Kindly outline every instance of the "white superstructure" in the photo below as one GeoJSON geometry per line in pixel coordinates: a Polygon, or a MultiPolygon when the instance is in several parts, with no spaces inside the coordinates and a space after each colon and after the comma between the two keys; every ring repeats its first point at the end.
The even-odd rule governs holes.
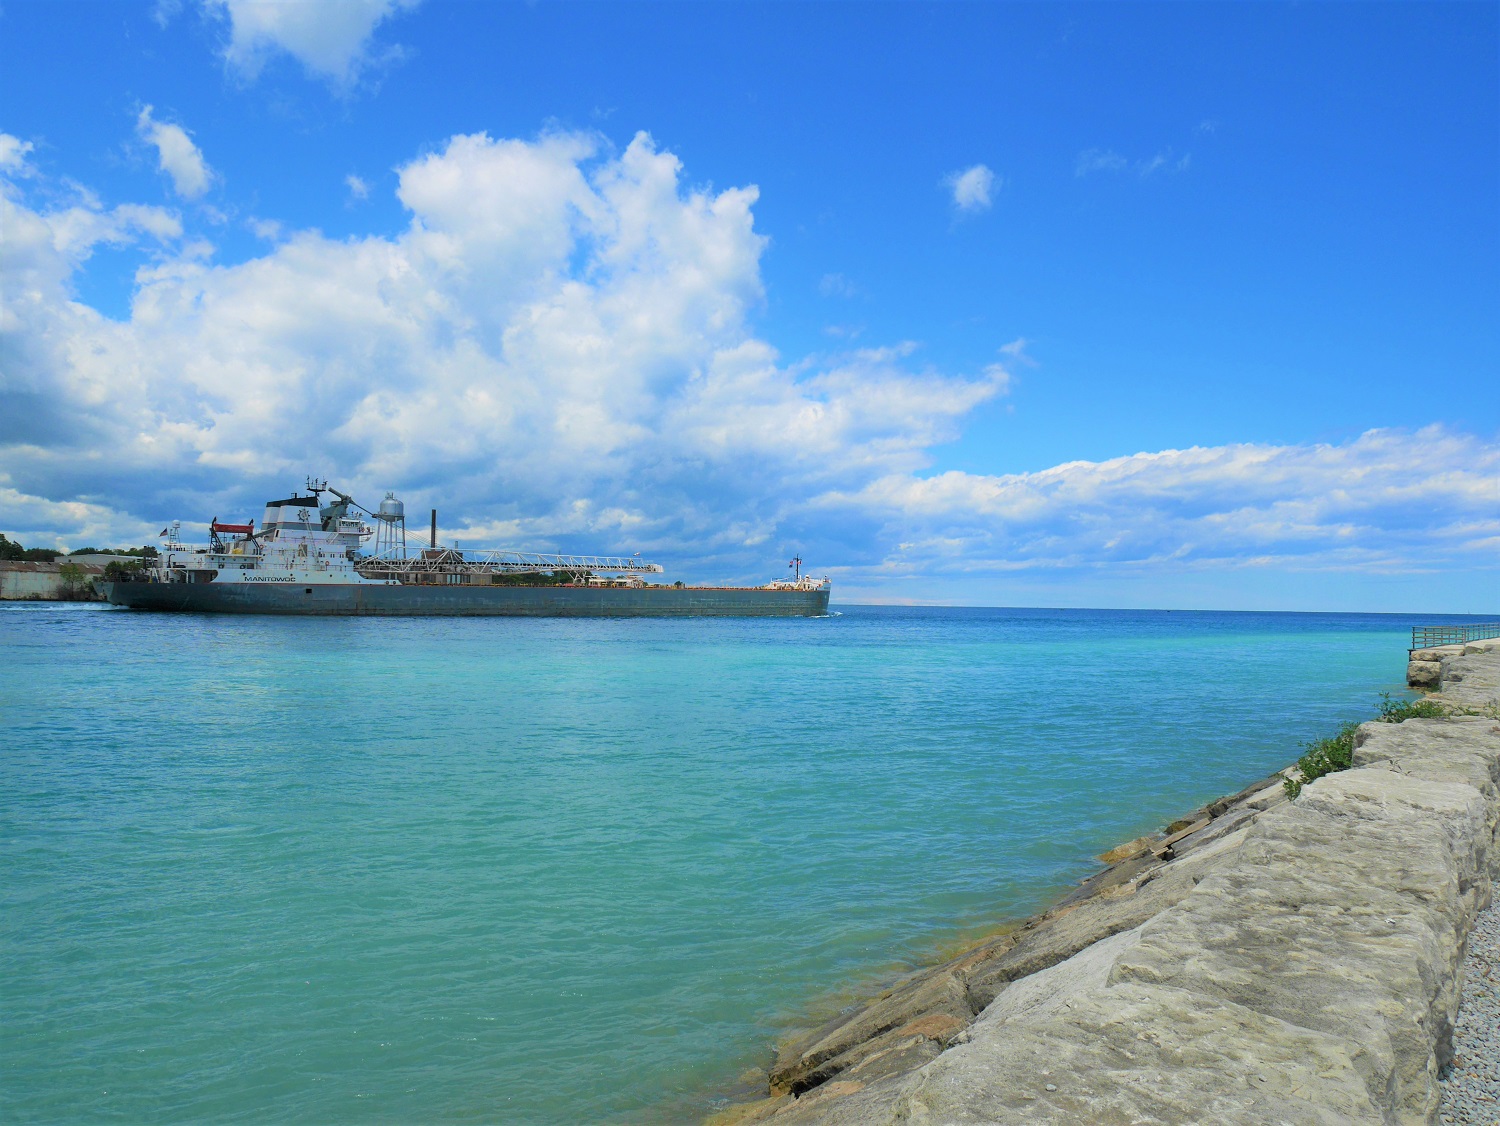
{"type": "Polygon", "coordinates": [[[766,585],[767,590],[810,591],[831,590],[831,580],[826,576],[819,580],[808,574],[803,574],[801,568],[803,561],[800,555],[796,555],[787,565],[795,571],[793,579],[775,580],[766,585]]]}
{"type": "Polygon", "coordinates": [[[241,583],[301,585],[484,585],[498,581],[498,576],[565,573],[588,583],[603,573],[613,573],[618,579],[662,572],[662,566],[634,557],[552,555],[504,550],[462,551],[437,545],[435,511],[431,547],[411,554],[407,549],[403,504],[389,493],[373,514],[378,530],[350,512],[359,507],[349,496],[318,480],[308,480],[306,495],[267,502],[259,531],[250,525],[211,523],[209,545],[183,545],[179,540],[180,522],[166,530],[167,541],[151,572],[155,581],[177,583],[241,583]],[[325,506],[320,497],[325,491],[337,499],[325,506]],[[363,546],[373,536],[373,552],[363,546]]]}
{"type": "Polygon", "coordinates": [[[767,584],[767,589],[811,591],[831,589],[831,579],[827,577],[816,578],[811,575],[802,575],[792,580],[774,580],[767,584]]]}
{"type": "Polygon", "coordinates": [[[157,565],[162,580],[187,582],[393,585],[397,579],[365,576],[355,566],[362,559],[361,546],[375,531],[361,519],[349,515],[350,502],[344,497],[325,507],[317,494],[267,502],[259,532],[251,525],[210,524],[211,543],[206,547],[179,544],[175,524],[157,565]]]}

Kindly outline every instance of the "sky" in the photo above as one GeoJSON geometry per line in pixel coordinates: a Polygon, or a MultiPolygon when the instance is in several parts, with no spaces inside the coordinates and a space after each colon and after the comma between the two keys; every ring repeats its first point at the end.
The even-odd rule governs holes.
{"type": "Polygon", "coordinates": [[[1500,608],[1500,6],[1493,4],[461,3],[450,0],[5,1],[0,7],[0,531],[30,546],[148,543],[168,520],[246,519],[314,474],[371,505],[393,489],[414,513],[436,506],[445,543],[642,555],[686,581],[765,582],[797,555],[834,581],[834,602],[1494,613],[1500,608]]]}

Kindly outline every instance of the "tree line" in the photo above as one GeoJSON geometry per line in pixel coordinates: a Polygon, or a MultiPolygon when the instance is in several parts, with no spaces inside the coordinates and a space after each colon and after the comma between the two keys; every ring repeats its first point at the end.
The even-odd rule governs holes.
{"type": "Polygon", "coordinates": [[[143,559],[155,558],[159,552],[152,544],[130,549],[84,547],[68,552],[58,549],[33,547],[28,549],[20,543],[9,539],[4,533],[0,533],[0,561],[54,562],[61,557],[91,554],[104,554],[143,559]]]}

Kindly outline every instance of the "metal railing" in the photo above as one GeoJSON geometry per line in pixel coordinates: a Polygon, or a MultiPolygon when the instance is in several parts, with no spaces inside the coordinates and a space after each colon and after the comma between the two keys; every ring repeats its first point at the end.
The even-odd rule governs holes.
{"type": "Polygon", "coordinates": [[[1444,645],[1462,644],[1480,639],[1500,638],[1500,622],[1471,624],[1413,627],[1411,649],[1415,650],[1444,645]]]}

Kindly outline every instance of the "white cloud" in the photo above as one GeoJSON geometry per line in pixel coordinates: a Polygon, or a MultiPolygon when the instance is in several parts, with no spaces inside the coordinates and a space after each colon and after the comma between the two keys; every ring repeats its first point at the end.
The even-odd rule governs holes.
{"type": "Polygon", "coordinates": [[[350,202],[361,202],[371,198],[371,186],[351,171],[344,179],[344,186],[350,188],[350,202]]]}
{"type": "Polygon", "coordinates": [[[183,128],[175,124],[159,122],[153,118],[153,106],[145,105],[137,117],[137,131],[141,138],[154,146],[157,151],[159,168],[171,178],[176,193],[185,199],[194,200],[205,194],[213,180],[213,176],[200,151],[183,128]]]}
{"type": "Polygon", "coordinates": [[[33,143],[23,141],[10,134],[0,133],[0,172],[15,177],[30,174],[30,167],[27,157],[33,150],[33,143]]]}
{"type": "Polygon", "coordinates": [[[1031,364],[1024,339],[998,347],[998,363],[966,376],[929,370],[912,342],[787,360],[753,330],[765,240],[753,227],[756,188],[688,189],[678,160],[641,135],[619,153],[586,134],[553,133],[529,142],[464,135],[398,169],[398,193],[411,218],[399,235],[332,240],[312,231],[262,227],[275,244],[241,264],[214,265],[170,210],[83,199],[52,210],[27,202],[23,188],[52,199],[46,183],[0,176],[0,521],[25,542],[139,542],[141,529],[167,519],[254,514],[265,497],[316,472],[367,498],[393,487],[416,509],[438,505],[461,540],[539,549],[646,551],[689,579],[756,579],[790,545],[848,587],[916,576],[1283,570],[1390,573],[1477,567],[1500,547],[1500,442],[1442,430],[1372,432],[1342,445],[1244,445],[1152,452],[1010,476],[932,471],[936,447],[959,436],[975,409],[1007,393],[1015,369],[1031,364]],[[110,320],[76,299],[75,278],[96,245],[141,241],[159,248],[138,272],[128,320],[110,320]]]}
{"type": "Polygon", "coordinates": [[[248,222],[249,229],[259,238],[271,242],[279,241],[284,236],[284,229],[283,224],[275,220],[252,218],[248,222]]]}
{"type": "Polygon", "coordinates": [[[280,51],[292,55],[311,74],[343,87],[352,84],[367,66],[400,53],[393,48],[378,56],[372,51],[372,35],[383,21],[418,6],[421,0],[202,0],[206,9],[222,16],[229,23],[229,39],[223,54],[230,65],[247,76],[255,78],[269,57],[280,51]]]}
{"type": "Polygon", "coordinates": [[[1078,178],[1101,172],[1114,173],[1132,171],[1142,179],[1148,178],[1163,170],[1170,172],[1184,172],[1191,164],[1191,153],[1176,157],[1170,147],[1150,156],[1133,161],[1111,149],[1090,148],[1080,153],[1075,160],[1074,171],[1078,178]]]}
{"type": "Polygon", "coordinates": [[[1029,366],[1035,366],[1035,362],[1028,353],[1030,342],[1026,337],[1020,337],[1000,347],[999,352],[1013,362],[1017,362],[1029,366]]]}
{"type": "Polygon", "coordinates": [[[1164,169],[1171,172],[1183,172],[1191,165],[1191,154],[1185,154],[1180,157],[1174,157],[1170,148],[1138,162],[1135,171],[1142,179],[1147,178],[1164,169]]]}
{"type": "Polygon", "coordinates": [[[999,184],[993,171],[983,164],[977,164],[966,169],[954,172],[945,177],[943,183],[951,192],[954,205],[960,212],[973,214],[987,210],[992,206],[992,192],[999,184]]]}
{"type": "Polygon", "coordinates": [[[260,228],[279,242],[257,259],[217,268],[184,251],[140,269],[129,322],[113,323],[70,298],[70,279],[85,251],[64,255],[57,247],[104,237],[94,228],[64,240],[55,229],[126,223],[125,210],[81,209],[88,222],[11,202],[6,224],[36,227],[37,281],[7,268],[4,278],[30,294],[17,309],[16,362],[7,369],[10,429],[0,422],[0,483],[49,504],[87,497],[137,521],[256,506],[264,493],[318,471],[372,495],[389,486],[428,497],[484,527],[511,528],[524,544],[641,548],[710,560],[728,575],[752,574],[765,544],[811,492],[859,488],[874,474],[909,472],[929,464],[928,446],[955,437],[964,414],[1005,389],[1002,368],[964,378],[921,371],[914,345],[814,357],[790,366],[749,329],[748,314],[763,300],[759,261],[766,241],[753,230],[754,187],[712,192],[685,189],[678,161],[641,134],[620,154],[601,153],[593,136],[555,133],[531,142],[465,135],[399,169],[398,196],[412,215],[399,237],[332,241],[315,232],[260,228]]]}
{"type": "Polygon", "coordinates": [[[819,283],[819,291],[822,296],[850,298],[858,296],[861,290],[843,274],[837,273],[824,274],[819,283]]]}
{"type": "Polygon", "coordinates": [[[1500,444],[1432,426],[1416,432],[1375,429],[1343,445],[1242,445],[1142,453],[1101,462],[1073,462],[1035,473],[995,476],[950,472],[928,477],[894,474],[873,481],[857,495],[825,495],[824,506],[883,512],[896,548],[881,563],[889,569],[986,571],[1161,567],[1166,561],[1179,568],[1274,566],[1290,569],[1401,572],[1441,569],[1462,558],[1478,564],[1500,540],[1500,444]]]}
{"type": "Polygon", "coordinates": [[[1081,177],[1095,172],[1106,171],[1119,171],[1128,167],[1129,163],[1125,157],[1114,150],[1091,148],[1080,153],[1075,160],[1075,175],[1081,177]]]}

